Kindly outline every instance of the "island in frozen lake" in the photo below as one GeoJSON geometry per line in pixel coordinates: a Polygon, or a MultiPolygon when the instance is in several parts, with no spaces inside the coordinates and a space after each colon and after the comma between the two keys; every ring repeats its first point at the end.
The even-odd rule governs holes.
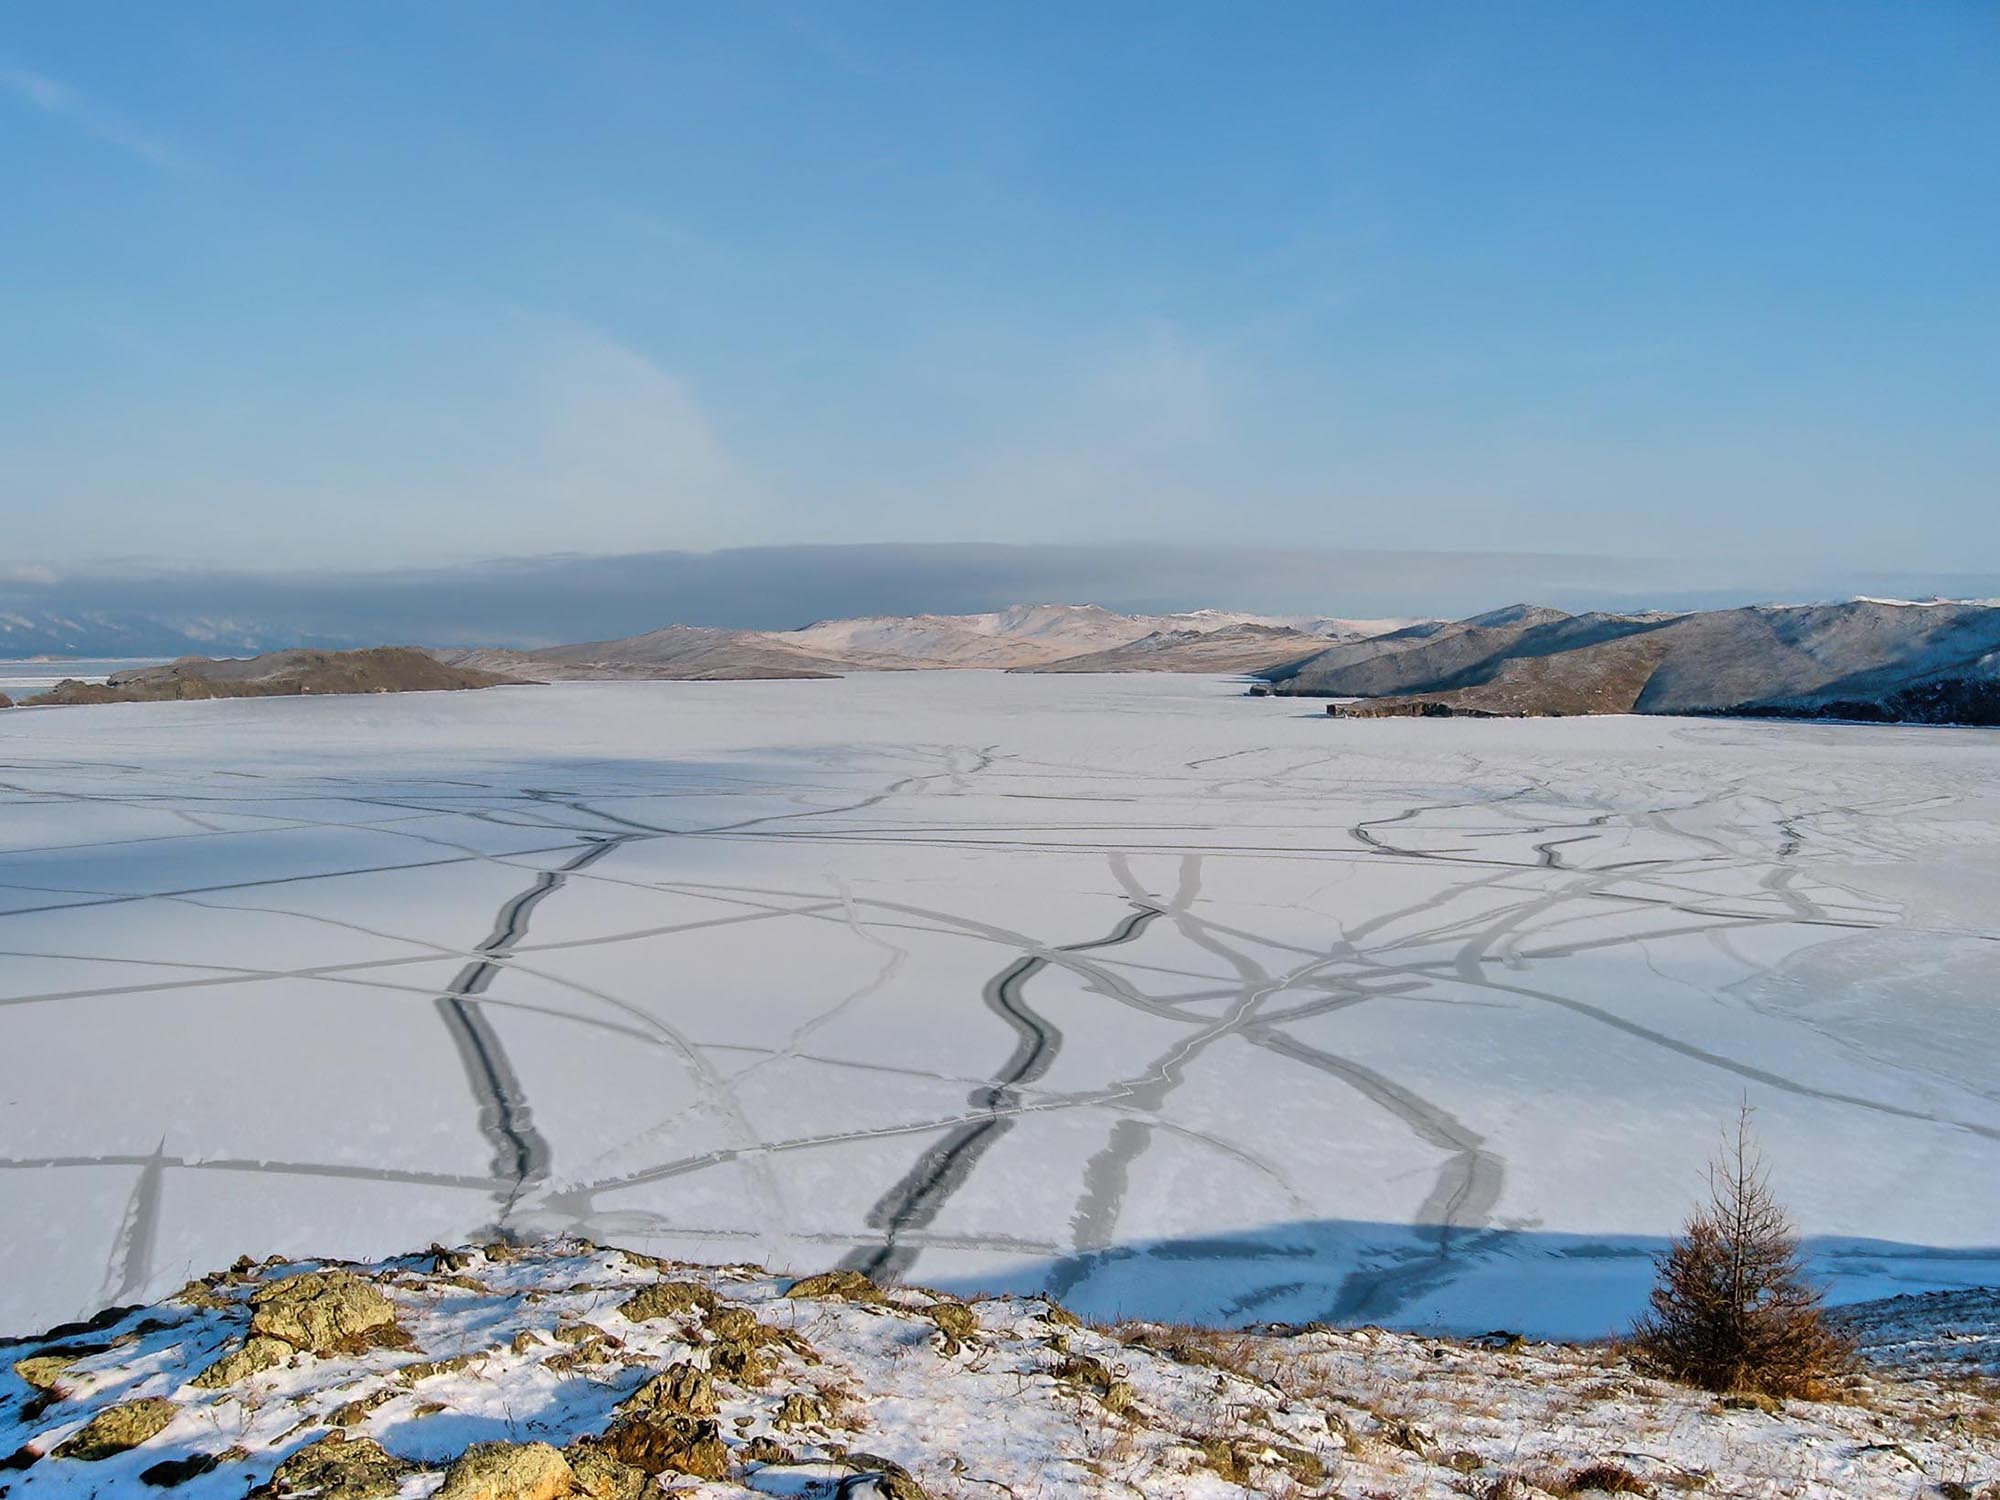
{"type": "Polygon", "coordinates": [[[157,1296],[242,1253],[387,1254],[430,1240],[576,1235],[698,1260],[858,1270],[963,1292],[1052,1292],[1088,1316],[1604,1334],[1634,1314],[1725,1124],[1747,1097],[1782,1194],[1837,1302],[2000,1280],[2000,742],[1994,731],[1675,720],[1344,720],[1219,679],[913,672],[769,683],[571,683],[460,694],[113,705],[0,718],[0,1332],[157,1296]]]}

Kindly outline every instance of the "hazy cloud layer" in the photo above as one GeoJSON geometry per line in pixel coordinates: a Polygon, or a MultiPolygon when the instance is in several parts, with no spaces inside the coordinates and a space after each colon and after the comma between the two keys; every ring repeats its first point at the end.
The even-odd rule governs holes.
{"type": "Polygon", "coordinates": [[[72,85],[27,68],[0,62],[0,88],[35,108],[153,166],[172,169],[186,165],[182,156],[171,144],[129,122],[119,114],[95,102],[72,85]]]}
{"type": "Polygon", "coordinates": [[[1689,607],[1872,594],[1973,597],[2000,595],[2000,575],[1805,575],[1770,566],[1730,576],[1671,562],[1552,555],[1230,549],[881,544],[498,560],[448,568],[340,574],[267,574],[174,570],[49,577],[26,569],[0,580],[0,615],[77,620],[150,621],[225,646],[381,642],[542,644],[623,636],[670,623],[785,629],[820,619],[855,615],[977,611],[1025,601],[1088,602],[1131,612],[1216,606],[1273,613],[1458,616],[1522,599],[1569,608],[1689,607]]]}

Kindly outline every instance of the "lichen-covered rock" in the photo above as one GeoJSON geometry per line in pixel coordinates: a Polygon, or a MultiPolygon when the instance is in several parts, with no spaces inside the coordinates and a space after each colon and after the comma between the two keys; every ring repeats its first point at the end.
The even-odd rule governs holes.
{"type": "Polygon", "coordinates": [[[863,1272],[850,1269],[840,1269],[804,1278],[794,1283],[785,1294],[788,1298],[807,1298],[845,1300],[863,1303],[880,1303],[886,1300],[881,1289],[863,1272]]]}
{"type": "Polygon", "coordinates": [[[462,1371],[487,1358],[487,1351],[481,1350],[438,1359],[418,1361],[402,1366],[396,1372],[397,1379],[405,1384],[414,1384],[423,1380],[462,1371]]]}
{"type": "Polygon", "coordinates": [[[229,1300],[217,1293],[208,1279],[190,1281],[168,1299],[192,1307],[207,1310],[218,1310],[231,1306],[229,1300]]]}
{"type": "Polygon", "coordinates": [[[370,1413],[394,1399],[401,1393],[393,1388],[381,1387],[363,1396],[348,1401],[335,1410],[327,1419],[330,1425],[337,1427],[353,1427],[364,1421],[370,1413]]]}
{"type": "Polygon", "coordinates": [[[764,1465],[794,1465],[797,1461],[796,1454],[769,1436],[759,1435],[744,1443],[737,1451],[737,1457],[743,1462],[764,1465]]]}
{"type": "Polygon", "coordinates": [[[242,1346],[225,1354],[195,1376],[190,1383],[197,1388],[208,1390],[225,1388],[257,1374],[278,1367],[296,1352],[292,1345],[275,1338],[253,1334],[242,1346]]]}
{"type": "Polygon", "coordinates": [[[57,1352],[28,1357],[14,1362],[13,1371],[31,1388],[39,1392],[59,1395],[60,1379],[64,1372],[82,1356],[78,1354],[57,1352]]]}
{"type": "Polygon", "coordinates": [[[598,1445],[612,1457],[652,1475],[673,1471],[707,1479],[721,1479],[728,1473],[728,1455],[714,1420],[686,1416],[654,1408],[627,1413],[612,1424],[598,1445]]]}
{"type": "Polygon", "coordinates": [[[809,1351],[808,1346],[760,1323],[748,1308],[735,1304],[725,1304],[708,1316],[705,1327],[710,1339],[707,1349],[709,1366],[716,1376],[748,1388],[760,1387],[769,1379],[773,1367],[766,1351],[770,1345],[783,1343],[809,1351]]]}
{"type": "MultiPolygon", "coordinates": [[[[858,1478],[864,1476],[873,1482],[871,1500],[929,1500],[929,1496],[921,1484],[905,1469],[894,1461],[873,1454],[851,1451],[837,1461],[858,1478]]],[[[868,1493],[851,1480],[842,1485],[842,1492],[863,1495],[868,1493]]]]}
{"type": "Polygon", "coordinates": [[[611,1253],[628,1264],[662,1273],[687,1267],[687,1263],[626,1248],[613,1248],[611,1253]]]}
{"type": "Polygon", "coordinates": [[[54,1456],[85,1461],[99,1461],[142,1445],[168,1426],[181,1409],[176,1404],[163,1398],[153,1397],[120,1403],[100,1411],[78,1432],[54,1450],[54,1456]]]}
{"type": "Polygon", "coordinates": [[[980,1331],[980,1325],[972,1311],[961,1303],[951,1302],[939,1302],[926,1309],[925,1314],[937,1327],[941,1336],[943,1353],[948,1357],[957,1355],[965,1344],[972,1341],[980,1331]]]}
{"type": "Polygon", "coordinates": [[[1052,1298],[1045,1297],[1041,1299],[1042,1317],[1048,1322],[1064,1328],[1081,1328],[1081,1321],[1074,1313],[1052,1298]]]}
{"type": "Polygon", "coordinates": [[[1390,1444],[1429,1461],[1438,1454],[1438,1441],[1434,1433],[1424,1427],[1405,1421],[1391,1421],[1384,1424],[1377,1435],[1390,1444]]]}
{"type": "Polygon", "coordinates": [[[773,1418],[773,1426],[785,1429],[826,1423],[829,1414],[824,1399],[810,1393],[794,1392],[785,1397],[773,1418]]]}
{"type": "MultiPolygon", "coordinates": [[[[848,1472],[837,1488],[838,1495],[856,1500],[930,1500],[925,1489],[906,1470],[890,1461],[866,1454],[850,1453],[834,1461],[848,1472]]],[[[770,1486],[768,1493],[793,1494],[825,1493],[824,1462],[803,1463],[789,1456],[759,1471],[759,1487],[770,1486]]]]}
{"type": "Polygon", "coordinates": [[[620,1306],[619,1311],[628,1319],[639,1322],[662,1318],[683,1317],[694,1311],[711,1312],[717,1305],[719,1300],[714,1292],[701,1284],[689,1281],[661,1281],[643,1289],[620,1306]]]}
{"type": "Polygon", "coordinates": [[[740,1342],[766,1342],[769,1338],[768,1332],[749,1308],[733,1303],[720,1306],[709,1315],[705,1323],[706,1331],[717,1341],[740,1342]]]}
{"type": "Polygon", "coordinates": [[[252,1296],[252,1334],[280,1340],[296,1349],[324,1355],[392,1345],[400,1339],[394,1305],[369,1281],[345,1271],[320,1271],[285,1278],[261,1287],[252,1296]]]}
{"type": "Polygon", "coordinates": [[[638,1500],[654,1489],[652,1477],[643,1470],[622,1461],[605,1452],[594,1440],[582,1440],[563,1451],[574,1476],[578,1493],[594,1500],[638,1500]]]}
{"type": "Polygon", "coordinates": [[[1051,1373],[1058,1382],[1081,1387],[1095,1396],[1102,1405],[1115,1414],[1127,1410],[1133,1403],[1134,1393],[1131,1385],[1120,1378],[1100,1360],[1084,1354],[1067,1354],[1052,1368],[1051,1373]]]}
{"type": "Polygon", "coordinates": [[[492,1442],[474,1445],[452,1464],[433,1500],[556,1500],[575,1493],[577,1486],[573,1470],[563,1454],[545,1442],[517,1443],[492,1442]]]}
{"type": "Polygon", "coordinates": [[[650,1379],[618,1406],[619,1412],[656,1409],[694,1416],[711,1416],[719,1409],[712,1380],[707,1371],[689,1363],[678,1363],[650,1379]]]}
{"type": "Polygon", "coordinates": [[[291,1497],[313,1497],[317,1500],[383,1500],[396,1495],[404,1478],[416,1471],[417,1466],[391,1456],[371,1439],[333,1433],[295,1452],[278,1467],[269,1483],[253,1494],[287,1500],[291,1497]]]}

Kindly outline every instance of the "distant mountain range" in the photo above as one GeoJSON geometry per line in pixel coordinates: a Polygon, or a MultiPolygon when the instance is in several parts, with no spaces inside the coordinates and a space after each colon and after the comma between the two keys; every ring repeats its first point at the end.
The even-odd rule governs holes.
{"type": "Polygon", "coordinates": [[[1008,611],[1019,600],[1080,599],[1138,618],[1219,603],[1282,623],[1318,613],[1456,618],[1517,598],[1571,610],[1710,610],[1774,599],[1989,597],[2000,593],[2000,576],[1989,554],[1970,541],[1955,554],[1960,572],[1914,572],[1891,564],[1833,571],[1786,557],[1736,557],[1719,562],[1496,552],[1320,550],[1302,546],[871,544],[747,547],[710,551],[492,558],[364,570],[236,570],[165,562],[52,568],[0,554],[0,657],[154,657],[411,644],[427,647],[502,646],[521,650],[623,639],[672,621],[731,630],[791,633],[804,622],[1008,611]]]}
{"type": "Polygon", "coordinates": [[[1991,602],[1856,600],[1833,604],[1764,606],[1686,613],[1578,614],[1522,605],[1451,623],[1426,622],[1357,642],[1342,643],[1262,671],[1270,692],[1347,699],[1331,711],[1352,716],[1416,715],[1713,714],[1981,724],[2000,724],[2000,607],[1991,602]]]}
{"type": "Polygon", "coordinates": [[[104,610],[48,610],[0,605],[0,660],[48,657],[136,658],[261,651],[277,646],[349,646],[366,643],[343,636],[302,635],[293,630],[240,620],[104,610]]]}
{"type": "Polygon", "coordinates": [[[523,651],[492,649],[441,650],[435,654],[448,663],[540,680],[628,678],[726,679],[835,676],[848,671],[965,668],[1020,670],[1246,672],[1306,656],[1336,642],[1353,642],[1407,625],[1410,621],[1264,617],[1210,610],[1160,615],[1125,615],[1091,605],[1023,604],[998,611],[963,615],[924,614],[823,621],[792,631],[746,631],[675,625],[622,639],[523,651]]]}
{"type": "MultiPolygon", "coordinates": [[[[1370,638],[1357,628],[1309,630],[1294,626],[1253,621],[1235,621],[1216,629],[1181,628],[1156,631],[1129,642],[1031,667],[1017,667],[1012,670],[1053,673],[1140,672],[1215,673],[1253,673],[1280,666],[1327,649],[1330,641],[1358,642],[1370,638]]],[[[1353,628],[1363,622],[1341,622],[1353,628]]]]}
{"type": "MultiPolygon", "coordinates": [[[[616,639],[534,649],[438,648],[430,654],[449,667],[516,680],[816,678],[860,671],[971,668],[1054,673],[1161,672],[1252,675],[1266,694],[1336,699],[1331,711],[1349,716],[1522,716],[1627,713],[1816,717],[1910,722],[2000,724],[2000,603],[1856,599],[1834,604],[1770,605],[1693,612],[1571,613],[1544,606],[1516,605],[1455,621],[1276,617],[1210,610],[1168,614],[1122,614],[1093,605],[1023,604],[984,613],[891,615],[827,620],[784,632],[675,625],[616,639]]],[[[0,654],[62,647],[60,628],[0,615],[0,654]]],[[[213,622],[200,654],[256,649],[255,632],[213,622]]],[[[136,633],[127,648],[132,655],[162,654],[136,633]]],[[[156,687],[167,697],[192,691],[178,683],[156,687]]]]}

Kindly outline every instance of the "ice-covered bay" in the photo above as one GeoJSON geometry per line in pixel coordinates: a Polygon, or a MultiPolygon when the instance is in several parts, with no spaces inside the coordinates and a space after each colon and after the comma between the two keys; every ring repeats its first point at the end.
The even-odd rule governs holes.
{"type": "Polygon", "coordinates": [[[1656,1248],[1697,1192],[1720,1125],[1747,1095],[1785,1195],[1842,1301],[2000,1277],[2000,733],[1666,720],[1338,721],[1213,680],[897,673],[798,683],[611,683],[358,699],[291,699],[11,712],[0,732],[0,1331],[157,1294],[240,1253],[378,1254],[494,1230],[563,1231],[690,1258],[865,1267],[956,1288],[1052,1288],[1089,1313],[1602,1331],[1638,1306],[1656,1248]]]}

